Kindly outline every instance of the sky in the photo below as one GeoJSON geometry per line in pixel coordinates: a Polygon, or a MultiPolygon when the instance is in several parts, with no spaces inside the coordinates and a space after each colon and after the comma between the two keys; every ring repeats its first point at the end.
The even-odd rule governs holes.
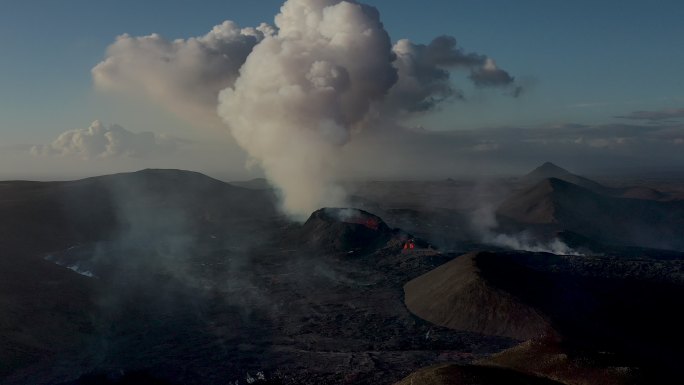
{"type": "MultiPolygon", "coordinates": [[[[521,94],[512,98],[507,89],[477,86],[468,81],[468,71],[451,71],[451,81],[463,98],[452,98],[421,113],[403,115],[400,123],[409,138],[418,130],[435,134],[423,142],[449,138],[457,149],[470,142],[478,157],[470,153],[454,156],[450,147],[430,156],[439,167],[436,177],[471,169],[463,163],[478,159],[477,172],[492,173],[510,171],[498,163],[505,163],[513,173],[553,155],[579,169],[609,171],[623,167],[650,168],[683,166],[681,129],[684,104],[684,5],[679,1],[457,1],[365,0],[366,4],[376,7],[393,44],[406,37],[416,44],[427,44],[439,35],[453,36],[463,50],[487,56],[514,78],[521,94]],[[584,146],[580,152],[566,148],[569,142],[584,146]],[[529,148],[530,143],[544,143],[544,147],[529,148]],[[583,161],[583,154],[592,154],[592,161],[583,161]]],[[[62,178],[154,167],[171,167],[195,169],[227,178],[245,178],[262,174],[263,164],[247,161],[250,146],[238,145],[227,128],[192,120],[161,104],[152,97],[97,87],[91,70],[108,57],[107,49],[121,33],[136,37],[156,33],[169,40],[202,36],[227,19],[245,27],[255,27],[264,22],[271,24],[284,1],[219,0],[199,1],[0,0],[0,178],[62,178]],[[135,151],[107,149],[108,153],[66,154],[48,148],[63,132],[93,128],[93,122],[107,133],[111,124],[128,133],[152,132],[157,136],[152,153],[139,146],[135,151]]],[[[399,163],[412,163],[416,173],[430,174],[436,166],[419,155],[399,163]]],[[[371,176],[400,175],[401,170],[389,168],[366,172],[371,176]]],[[[349,153],[369,152],[351,142],[349,153]]],[[[355,175],[353,171],[364,166],[351,166],[342,174],[355,175]]],[[[126,140],[138,143],[137,137],[128,135],[126,140]]]]}

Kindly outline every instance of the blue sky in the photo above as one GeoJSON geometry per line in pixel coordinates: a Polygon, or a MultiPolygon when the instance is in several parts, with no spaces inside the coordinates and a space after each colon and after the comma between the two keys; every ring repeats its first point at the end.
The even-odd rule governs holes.
{"type": "MultiPolygon", "coordinates": [[[[393,40],[408,38],[416,42],[426,43],[439,34],[453,35],[466,50],[488,54],[525,86],[526,92],[518,99],[504,97],[495,91],[469,90],[467,100],[443,105],[440,111],[418,118],[415,123],[437,130],[508,126],[535,126],[568,123],[601,124],[616,122],[615,115],[624,115],[636,110],[656,110],[684,107],[684,4],[680,1],[474,1],[436,0],[428,1],[366,0],[379,9],[385,26],[393,40]]],[[[282,2],[272,0],[148,1],[50,0],[0,0],[0,145],[44,143],[65,130],[84,127],[97,118],[137,130],[164,130],[181,135],[187,124],[152,106],[140,106],[93,91],[90,69],[103,58],[106,49],[118,34],[145,35],[155,32],[171,39],[204,35],[213,25],[231,19],[243,26],[253,26],[262,21],[271,23],[282,2]]]]}

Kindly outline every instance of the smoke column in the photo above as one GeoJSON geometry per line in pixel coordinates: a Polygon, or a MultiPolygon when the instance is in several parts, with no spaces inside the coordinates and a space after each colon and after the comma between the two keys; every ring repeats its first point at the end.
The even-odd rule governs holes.
{"type": "Polygon", "coordinates": [[[321,0],[290,0],[284,4],[275,21],[279,32],[266,38],[255,47],[243,66],[234,87],[223,90],[219,96],[219,114],[228,125],[236,140],[265,171],[269,179],[282,190],[283,210],[295,217],[304,217],[320,207],[344,205],[345,193],[335,182],[332,170],[339,148],[350,140],[353,130],[359,128],[375,101],[381,100],[397,79],[390,39],[383,27],[375,8],[349,1],[321,0]]]}

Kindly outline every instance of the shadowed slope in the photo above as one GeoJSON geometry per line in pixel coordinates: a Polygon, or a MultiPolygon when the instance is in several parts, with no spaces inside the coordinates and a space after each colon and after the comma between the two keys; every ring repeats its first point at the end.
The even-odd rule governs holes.
{"type": "Polygon", "coordinates": [[[493,335],[499,335],[524,340],[536,337],[550,329],[550,325],[536,309],[508,293],[493,286],[487,281],[478,267],[476,259],[483,257],[476,253],[472,253],[460,257],[439,267],[432,271],[407,283],[404,287],[406,305],[414,314],[435,324],[459,330],[464,330],[493,335]]]}
{"type": "Polygon", "coordinates": [[[680,334],[682,316],[671,311],[684,306],[684,278],[682,260],[660,261],[637,258],[632,259],[607,257],[557,256],[549,254],[517,252],[483,253],[465,255],[414,280],[405,285],[407,307],[418,316],[434,323],[454,328],[507,335],[522,339],[552,329],[553,333],[545,334],[555,346],[556,353],[549,353],[549,345],[543,345],[541,349],[519,349],[490,362],[500,364],[511,363],[512,367],[538,374],[553,374],[560,378],[573,378],[573,364],[578,366],[577,384],[584,384],[586,379],[611,378],[619,382],[621,373],[611,373],[611,367],[638,366],[650,378],[666,377],[676,369],[681,356],[679,343],[672,336],[680,334]],[[575,358],[565,359],[565,363],[534,361],[535,357],[547,359],[572,352],[575,358]],[[540,321],[535,325],[536,318],[529,314],[537,314],[540,321]]]}
{"type": "Polygon", "coordinates": [[[89,280],[67,269],[42,260],[36,260],[15,255],[7,255],[4,250],[0,258],[0,384],[5,376],[18,369],[49,359],[59,360],[64,352],[75,353],[84,349],[89,335],[93,333],[92,314],[95,307],[94,301],[93,286],[89,280]]]}
{"type": "Polygon", "coordinates": [[[144,216],[149,220],[157,219],[160,226],[166,221],[181,218],[197,230],[223,222],[258,219],[276,215],[273,195],[268,191],[255,191],[233,186],[198,173],[178,170],[146,170],[133,173],[111,175],[67,182],[0,182],[0,245],[4,244],[30,252],[44,252],[65,248],[76,244],[109,238],[130,227],[130,217],[144,216]]]}

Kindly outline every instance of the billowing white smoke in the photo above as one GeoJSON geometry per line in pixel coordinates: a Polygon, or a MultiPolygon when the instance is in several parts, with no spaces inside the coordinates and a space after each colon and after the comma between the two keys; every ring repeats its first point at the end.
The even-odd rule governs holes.
{"type": "Polygon", "coordinates": [[[340,150],[361,128],[381,119],[395,119],[434,108],[439,103],[462,95],[451,83],[449,70],[464,69],[470,72],[470,80],[477,86],[514,87],[512,77],[485,55],[463,52],[453,37],[441,36],[425,46],[401,39],[393,48],[376,9],[352,0],[287,0],[274,20],[277,28],[263,24],[258,28],[239,29],[235,23],[225,22],[203,37],[169,41],[155,34],[143,37],[120,36],[108,49],[107,58],[93,69],[94,82],[99,88],[122,90],[144,95],[190,121],[216,119],[216,102],[218,97],[218,114],[229,127],[235,139],[248,153],[252,162],[261,166],[270,180],[282,193],[284,211],[294,216],[304,217],[320,207],[344,205],[346,194],[335,182],[340,150]]]}
{"type": "Polygon", "coordinates": [[[285,3],[276,19],[278,33],[264,40],[256,46],[244,65],[234,87],[224,90],[219,96],[219,114],[228,125],[237,142],[264,168],[268,178],[282,190],[284,210],[295,216],[306,216],[319,207],[344,205],[345,194],[334,182],[334,164],[339,147],[350,140],[353,130],[361,124],[375,102],[380,101],[397,80],[390,40],[379,19],[379,14],[374,8],[348,1],[328,0],[292,0],[285,3]]]}
{"type": "Polygon", "coordinates": [[[102,90],[123,91],[149,98],[190,121],[208,123],[216,120],[215,110],[218,93],[223,89],[233,85],[239,73],[239,69],[256,44],[269,34],[273,33],[272,27],[264,24],[257,28],[240,28],[235,22],[227,21],[216,26],[207,34],[201,37],[169,41],[157,34],[139,37],[132,37],[126,34],[117,37],[116,41],[107,49],[107,58],[92,69],[92,74],[95,86],[102,90]]]}
{"type": "Polygon", "coordinates": [[[70,130],[63,133],[55,140],[51,144],[34,146],[31,149],[31,153],[36,156],[72,156],[84,159],[119,157],[148,157],[172,152],[176,150],[181,140],[164,135],[147,132],[136,133],[129,131],[118,125],[104,125],[99,121],[95,121],[87,128],[70,130]]]}

